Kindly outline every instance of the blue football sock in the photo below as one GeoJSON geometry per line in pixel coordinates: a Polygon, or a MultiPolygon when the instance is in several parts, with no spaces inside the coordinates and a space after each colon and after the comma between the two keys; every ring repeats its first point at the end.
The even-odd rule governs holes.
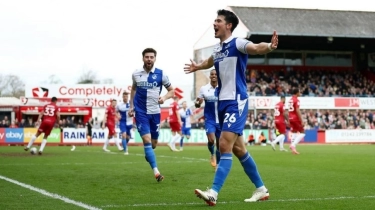
{"type": "Polygon", "coordinates": [[[218,165],[213,184],[211,188],[213,190],[219,193],[230,171],[232,164],[232,154],[230,153],[225,153],[221,154],[220,164],[218,165]]]}
{"type": "Polygon", "coordinates": [[[220,152],[217,147],[216,150],[216,164],[218,165],[220,161],[220,156],[221,158],[220,152]]]}
{"type": "Polygon", "coordinates": [[[214,155],[214,143],[207,142],[209,143],[207,143],[208,149],[209,150],[211,155],[214,155]]]}
{"type": "Polygon", "coordinates": [[[181,137],[180,144],[180,148],[184,147],[183,146],[184,141],[184,137],[181,137]]]}
{"type": "Polygon", "coordinates": [[[157,167],[156,158],[155,159],[154,149],[153,151],[151,143],[145,143],[144,146],[145,157],[146,159],[149,163],[152,169],[156,167],[157,167]]]}
{"type": "Polygon", "coordinates": [[[249,154],[247,151],[246,153],[243,157],[239,158],[239,160],[241,163],[243,167],[245,172],[249,178],[255,186],[257,188],[264,186],[263,182],[258,172],[257,167],[253,159],[249,154]]]}
{"type": "Polygon", "coordinates": [[[123,150],[126,151],[127,146],[127,142],[126,139],[122,139],[122,142],[123,150]]]}

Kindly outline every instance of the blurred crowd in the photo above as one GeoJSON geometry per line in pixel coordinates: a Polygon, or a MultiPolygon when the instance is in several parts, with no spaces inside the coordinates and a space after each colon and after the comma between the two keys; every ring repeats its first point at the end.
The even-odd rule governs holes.
{"type": "Polygon", "coordinates": [[[251,75],[247,74],[248,89],[250,95],[261,96],[278,96],[282,95],[289,96],[292,87],[298,87],[301,92],[301,96],[318,97],[330,97],[334,96],[351,97],[375,97],[375,85],[374,81],[369,80],[358,71],[329,71],[325,70],[319,71],[320,70],[308,71],[296,71],[290,70],[288,71],[273,71],[269,72],[261,71],[257,71],[255,81],[251,81],[251,75]]]}
{"type": "MultiPolygon", "coordinates": [[[[329,71],[325,70],[303,71],[295,71],[288,69],[289,70],[267,71],[259,70],[254,74],[248,72],[247,77],[249,95],[256,96],[290,96],[291,87],[298,87],[301,93],[301,97],[333,97],[337,96],[346,97],[375,97],[375,83],[362,75],[359,71],[329,71]]],[[[374,110],[301,110],[305,129],[318,129],[322,130],[331,129],[375,129],[373,118],[375,107],[374,110]]],[[[248,116],[245,127],[247,129],[273,129],[274,125],[273,110],[250,110],[248,116]]],[[[19,122],[17,118],[11,122],[6,115],[0,122],[0,127],[10,128],[37,127],[40,126],[35,117],[27,116],[19,122]]],[[[83,122],[82,116],[62,116],[62,119],[54,126],[57,128],[85,128],[87,122],[83,122]]],[[[204,129],[204,119],[201,118],[192,122],[192,129],[204,129]]],[[[102,123],[96,117],[91,120],[92,128],[102,128],[102,123]]],[[[161,128],[169,128],[168,118],[161,123],[161,128]]]]}
{"type": "MultiPolygon", "coordinates": [[[[16,117],[11,123],[7,116],[4,116],[2,120],[0,120],[0,128],[38,128],[41,122],[37,122],[37,121],[36,117],[27,116],[19,121],[16,117]]],[[[78,116],[62,116],[62,120],[61,118],[60,121],[55,124],[55,128],[62,128],[60,129],[67,128],[85,128],[85,126],[82,119],[82,116],[76,117],[78,116]]]]}
{"type": "MultiPolygon", "coordinates": [[[[373,117],[375,110],[301,110],[303,120],[304,130],[315,129],[321,130],[334,129],[375,129],[373,117]]],[[[248,117],[245,125],[245,129],[274,129],[274,123],[273,110],[257,110],[256,115],[254,110],[249,110],[248,117]]],[[[205,122],[203,118],[199,118],[201,119],[192,122],[192,129],[204,129],[204,124],[205,122]]],[[[164,128],[169,128],[168,118],[162,122],[161,127],[164,128]]]]}
{"type": "MultiPolygon", "coordinates": [[[[301,116],[302,114],[304,128],[305,130],[312,129],[324,130],[331,129],[375,129],[373,118],[375,111],[373,110],[301,110],[301,116]]],[[[254,111],[250,111],[246,123],[246,128],[251,129],[274,129],[274,124],[273,111],[267,110],[257,110],[258,112],[256,116],[254,115],[254,111]]]]}

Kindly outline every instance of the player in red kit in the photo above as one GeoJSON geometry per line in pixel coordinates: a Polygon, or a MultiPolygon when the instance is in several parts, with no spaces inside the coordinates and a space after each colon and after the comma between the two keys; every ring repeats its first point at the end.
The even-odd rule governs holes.
{"type": "Polygon", "coordinates": [[[283,144],[285,139],[286,129],[286,125],[289,124],[287,110],[285,110],[285,96],[281,96],[280,102],[275,105],[274,113],[275,131],[277,137],[271,144],[273,150],[275,151],[275,146],[279,141],[280,151],[288,151],[283,148],[283,144]]]}
{"type": "Polygon", "coordinates": [[[305,135],[303,126],[302,121],[302,117],[300,111],[300,103],[298,98],[300,94],[298,88],[293,88],[292,91],[293,96],[291,98],[288,103],[289,107],[288,106],[289,114],[289,118],[292,135],[291,143],[290,148],[291,149],[293,154],[299,154],[295,148],[298,143],[303,139],[305,135]]]}
{"type": "Polygon", "coordinates": [[[116,118],[120,117],[117,115],[115,107],[116,107],[117,103],[117,102],[114,98],[111,102],[111,105],[106,108],[104,118],[102,124],[102,128],[104,129],[107,125],[108,131],[108,137],[105,142],[103,147],[103,151],[108,152],[110,152],[111,151],[107,149],[110,139],[114,138],[116,145],[121,152],[123,150],[120,145],[119,139],[116,137],[116,133],[115,129],[116,125],[116,118]]]}
{"type": "Polygon", "coordinates": [[[172,137],[168,145],[172,151],[178,151],[175,146],[176,142],[180,140],[182,135],[181,130],[182,123],[181,118],[178,111],[179,109],[178,102],[179,98],[175,96],[173,97],[174,101],[170,106],[169,113],[169,122],[172,133],[172,137]]]}
{"type": "Polygon", "coordinates": [[[23,149],[26,151],[30,150],[29,149],[33,144],[35,140],[39,137],[41,133],[45,133],[38,153],[41,155],[47,142],[47,139],[55,125],[56,121],[59,121],[60,119],[59,109],[56,104],[57,102],[57,98],[52,96],[51,103],[44,105],[44,106],[39,115],[37,122],[41,121],[42,120],[40,125],[36,133],[31,139],[27,146],[23,149]]]}

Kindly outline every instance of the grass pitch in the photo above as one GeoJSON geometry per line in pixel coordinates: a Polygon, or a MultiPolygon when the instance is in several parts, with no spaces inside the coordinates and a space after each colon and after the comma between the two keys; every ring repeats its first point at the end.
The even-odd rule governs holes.
{"type": "MultiPolygon", "coordinates": [[[[165,146],[159,146],[155,151],[158,163],[158,168],[165,177],[163,182],[157,183],[150,168],[143,155],[143,147],[130,147],[128,156],[116,151],[115,147],[111,147],[112,153],[101,152],[101,147],[77,147],[75,151],[70,151],[70,147],[56,147],[46,146],[43,156],[33,155],[23,151],[23,147],[0,147],[0,176],[46,191],[55,195],[76,201],[97,209],[194,209],[211,208],[194,196],[194,188],[204,189],[211,186],[214,175],[214,171],[209,162],[209,153],[206,146],[186,146],[183,152],[172,152],[165,146]]],[[[298,150],[302,153],[297,156],[290,153],[274,151],[269,147],[254,146],[247,148],[255,160],[261,175],[270,193],[270,201],[252,203],[244,203],[244,199],[250,197],[254,189],[236,158],[227,180],[219,195],[218,202],[215,209],[359,209],[370,209],[375,208],[375,145],[299,145],[298,150]]],[[[85,209],[77,205],[53,198],[3,179],[0,182],[0,209],[85,209]]]]}

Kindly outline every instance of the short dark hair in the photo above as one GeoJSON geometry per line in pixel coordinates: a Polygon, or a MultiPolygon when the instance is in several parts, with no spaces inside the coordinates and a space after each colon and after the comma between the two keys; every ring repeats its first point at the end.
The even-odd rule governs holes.
{"type": "Polygon", "coordinates": [[[291,92],[292,94],[293,95],[297,95],[295,94],[299,93],[299,89],[297,88],[292,88],[291,92]]]}
{"type": "Polygon", "coordinates": [[[53,102],[57,102],[57,98],[56,97],[52,97],[51,100],[53,102]]]}
{"type": "Polygon", "coordinates": [[[283,99],[287,98],[283,95],[279,98],[283,99]]]}
{"type": "Polygon", "coordinates": [[[124,90],[123,95],[128,95],[129,94],[126,90],[125,92],[124,90]]]}
{"type": "Polygon", "coordinates": [[[146,53],[154,53],[156,58],[157,53],[155,49],[151,48],[147,48],[143,50],[142,55],[144,57],[146,53]]]}
{"type": "Polygon", "coordinates": [[[225,19],[226,23],[231,23],[232,25],[231,31],[232,33],[237,26],[239,22],[239,20],[237,16],[231,11],[223,9],[220,10],[218,10],[217,13],[218,16],[224,16],[224,21],[225,19]]]}
{"type": "Polygon", "coordinates": [[[116,99],[112,99],[112,101],[118,101],[116,99]]]}

